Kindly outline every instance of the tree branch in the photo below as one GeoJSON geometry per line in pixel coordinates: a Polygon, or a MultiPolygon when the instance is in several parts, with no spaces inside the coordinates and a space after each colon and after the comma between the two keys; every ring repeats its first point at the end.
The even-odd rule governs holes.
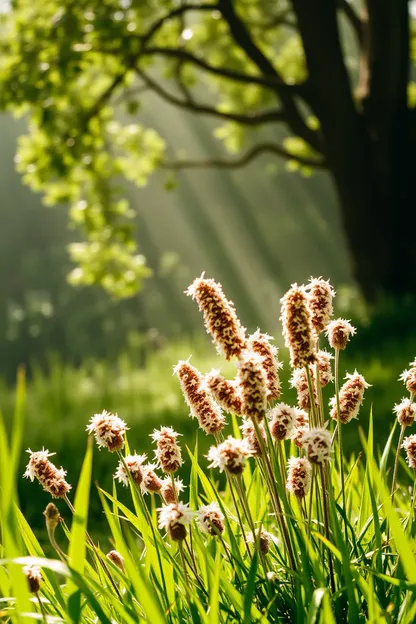
{"type": "Polygon", "coordinates": [[[298,157],[293,155],[282,147],[273,143],[264,143],[256,146],[247,151],[239,158],[227,159],[188,160],[166,161],[161,163],[162,168],[174,170],[179,170],[189,168],[212,168],[235,169],[242,167],[248,164],[263,153],[272,153],[280,157],[292,160],[296,160],[299,164],[320,169],[325,169],[325,162],[305,157],[298,157]]]}
{"type": "Polygon", "coordinates": [[[364,43],[364,25],[361,19],[355,10],[353,6],[349,0],[338,0],[338,5],[340,10],[344,13],[351,25],[356,35],[356,36],[361,48],[364,43]]]}
{"type": "Polygon", "coordinates": [[[218,10],[217,3],[206,3],[200,4],[194,3],[196,4],[184,4],[174,9],[160,18],[155,22],[153,24],[145,34],[140,36],[143,48],[147,44],[166,22],[177,17],[182,17],[187,11],[211,11],[218,10]]]}

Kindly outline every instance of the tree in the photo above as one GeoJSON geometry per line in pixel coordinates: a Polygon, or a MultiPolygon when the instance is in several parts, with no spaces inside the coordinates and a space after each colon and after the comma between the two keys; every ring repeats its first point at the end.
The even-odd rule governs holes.
{"type": "Polygon", "coordinates": [[[43,191],[46,204],[69,202],[71,219],[83,229],[86,241],[72,246],[72,256],[80,266],[71,274],[74,282],[99,283],[115,294],[131,294],[148,270],[137,250],[129,221],[133,214],[116,183],[121,175],[140,186],[156,168],[175,170],[187,167],[241,167],[265,152],[287,161],[287,167],[305,174],[318,167],[329,170],[337,191],[356,279],[369,299],[383,292],[401,294],[416,289],[415,250],[416,212],[413,208],[412,166],[416,137],[415,84],[410,81],[411,65],[412,20],[407,0],[365,0],[364,4],[347,0],[147,0],[14,0],[11,11],[3,16],[0,106],[29,116],[29,133],[20,140],[17,165],[32,189],[43,191]],[[175,107],[217,119],[220,124],[216,132],[230,154],[219,160],[178,159],[154,130],[140,126],[140,103],[151,90],[175,107]],[[121,121],[120,106],[132,117],[128,123],[121,121]]]}

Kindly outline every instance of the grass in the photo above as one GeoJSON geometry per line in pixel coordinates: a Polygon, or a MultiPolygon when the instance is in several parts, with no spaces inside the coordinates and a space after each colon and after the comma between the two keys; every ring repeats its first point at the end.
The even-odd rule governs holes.
{"type": "MultiPolygon", "coordinates": [[[[240,477],[232,469],[209,469],[205,455],[208,444],[219,448],[226,434],[240,438],[238,417],[229,414],[227,428],[214,437],[199,433],[191,446],[190,428],[196,431],[197,421],[181,417],[186,411],[170,397],[179,397],[177,379],[161,373],[163,361],[169,369],[190,354],[186,344],[152,355],[146,371],[127,370],[134,376],[123,384],[104,372],[94,394],[89,383],[89,412],[78,381],[86,379],[70,369],[60,368],[62,375],[68,375],[61,388],[72,388],[69,394],[86,450],[78,478],[73,480],[75,460],[58,454],[56,462],[69,470],[68,479],[76,485],[68,498],[57,501],[63,520],[52,530],[59,548],[38,539],[37,525],[27,521],[25,498],[21,498],[24,515],[18,500],[23,445],[34,428],[34,388],[41,389],[43,376],[37,375],[27,392],[23,374],[18,377],[12,428],[0,424],[0,510],[1,532],[0,561],[0,617],[11,622],[123,622],[234,624],[295,622],[304,623],[359,622],[412,624],[416,617],[416,587],[414,474],[399,453],[400,471],[392,494],[392,464],[399,435],[394,426],[385,446],[379,452],[375,434],[379,427],[377,408],[372,418],[370,405],[367,431],[353,423],[342,425],[344,434],[354,430],[360,438],[359,447],[343,456],[344,480],[342,476],[336,435],[330,461],[313,464],[312,487],[304,498],[290,495],[285,487],[287,458],[312,456],[307,445],[300,451],[290,439],[277,443],[266,430],[266,441],[257,435],[262,454],[246,460],[240,477]],[[224,531],[212,527],[209,535],[195,518],[186,524],[187,538],[173,539],[178,522],[168,521],[167,531],[159,528],[161,499],[158,495],[144,495],[128,471],[127,489],[110,480],[119,462],[136,449],[139,454],[149,445],[148,436],[161,423],[188,433],[180,439],[188,488],[184,497],[193,513],[208,503],[217,503],[224,531]],[[119,453],[98,452],[84,428],[89,416],[105,407],[117,409],[130,426],[119,453]],[[31,593],[21,568],[28,565],[40,566],[42,576],[38,591],[31,593]],[[121,555],[124,564],[118,565],[105,554],[111,547],[121,555]],[[98,496],[105,523],[97,520],[96,510],[90,504],[98,496]],[[153,411],[162,419],[144,417],[152,404],[170,406],[153,411]],[[139,399],[147,394],[153,398],[147,405],[139,399]],[[107,477],[108,485],[101,483],[100,475],[107,477]],[[257,536],[251,542],[247,537],[250,532],[257,536]],[[106,538],[102,539],[104,523],[106,538]]],[[[327,388],[316,412],[309,416],[319,428],[328,417],[327,399],[334,391],[327,388]]],[[[56,424],[56,413],[49,405],[50,422],[38,431],[40,449],[56,424]]],[[[212,367],[203,346],[200,355],[204,371],[212,367]]],[[[409,361],[407,357],[393,373],[395,380],[409,361]]],[[[37,497],[40,492],[38,484],[27,483],[37,497]]],[[[403,388],[398,384],[395,402],[399,402],[403,388]]],[[[45,386],[45,405],[53,402],[45,386]]],[[[342,351],[341,370],[349,363],[342,351]]],[[[330,418],[329,429],[334,432],[335,422],[330,418]]],[[[53,398],[66,401],[59,391],[53,398]]],[[[51,502],[46,493],[43,502],[51,502]]]]}

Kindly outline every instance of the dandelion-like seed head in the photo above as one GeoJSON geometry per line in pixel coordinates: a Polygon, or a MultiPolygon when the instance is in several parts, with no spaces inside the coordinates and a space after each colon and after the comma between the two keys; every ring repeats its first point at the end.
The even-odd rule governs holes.
{"type": "Polygon", "coordinates": [[[248,338],[248,350],[256,353],[263,358],[262,361],[262,366],[266,375],[267,391],[267,400],[271,401],[279,398],[281,393],[281,384],[279,376],[279,370],[282,366],[282,363],[277,360],[278,349],[270,341],[272,337],[257,330],[257,331],[248,338]]]}
{"type": "Polygon", "coordinates": [[[326,334],[331,348],[339,350],[344,350],[346,347],[351,337],[356,334],[356,329],[351,325],[350,321],[340,318],[334,320],[329,323],[326,329],[326,334]]]}
{"type": "Polygon", "coordinates": [[[126,466],[134,483],[139,486],[142,482],[143,477],[142,470],[142,466],[147,460],[147,455],[145,454],[140,455],[136,454],[128,455],[124,458],[124,464],[121,460],[114,475],[114,479],[116,479],[125,486],[128,486],[129,480],[126,471],[126,466]]]}
{"type": "Polygon", "coordinates": [[[190,510],[188,504],[184,504],[180,502],[178,503],[173,503],[162,507],[158,509],[159,515],[159,528],[166,528],[168,534],[171,539],[175,541],[181,541],[185,539],[187,533],[186,526],[191,524],[195,513],[190,510]]]}
{"type": "Polygon", "coordinates": [[[333,358],[332,354],[325,350],[319,350],[316,355],[317,355],[317,360],[319,375],[319,380],[321,387],[324,387],[333,381],[334,378],[332,373],[331,362],[333,358]]]}
{"type": "Polygon", "coordinates": [[[308,413],[304,410],[296,408],[296,415],[295,426],[291,438],[299,449],[303,447],[303,438],[306,432],[309,431],[309,417],[308,413]]]}
{"type": "Polygon", "coordinates": [[[150,493],[152,494],[161,492],[162,485],[162,481],[155,471],[156,465],[148,463],[150,464],[143,465],[141,469],[142,471],[142,480],[140,485],[143,494],[150,493]]]}
{"type": "Polygon", "coordinates": [[[410,363],[410,368],[404,371],[399,378],[405,385],[407,389],[412,395],[416,395],[416,359],[410,363]]]}
{"type": "Polygon", "coordinates": [[[41,571],[39,566],[33,564],[29,564],[21,568],[26,577],[28,581],[29,589],[30,592],[35,594],[39,592],[42,579],[41,571]]]}
{"type": "Polygon", "coordinates": [[[255,419],[259,422],[264,418],[267,407],[267,378],[263,366],[263,358],[254,352],[246,351],[241,355],[238,367],[238,380],[242,398],[244,416],[248,418],[255,419]]]}
{"type": "Polygon", "coordinates": [[[402,446],[406,452],[407,462],[410,468],[416,469],[416,434],[412,434],[404,439],[402,446]]]}
{"type": "Polygon", "coordinates": [[[416,403],[407,398],[403,398],[401,402],[395,405],[393,410],[397,417],[398,423],[403,427],[407,427],[412,425],[416,419],[416,403]]]}
{"type": "Polygon", "coordinates": [[[245,330],[242,326],[236,314],[233,303],[226,298],[223,292],[221,284],[216,282],[212,279],[204,278],[204,274],[199,278],[195,279],[185,292],[198,302],[199,310],[203,313],[205,326],[208,333],[212,335],[213,341],[216,345],[219,352],[224,354],[227,360],[233,357],[239,357],[246,345],[245,330]]]}
{"type": "Polygon", "coordinates": [[[174,370],[174,374],[178,375],[185,400],[190,409],[191,416],[197,418],[200,426],[206,434],[215,434],[219,432],[224,428],[225,420],[221,409],[213,399],[208,389],[203,376],[198,370],[186,361],[179,361],[174,370]]]}
{"type": "MultiPolygon", "coordinates": [[[[365,390],[371,386],[365,380],[363,376],[356,371],[352,374],[346,373],[346,381],[339,391],[340,415],[340,420],[342,424],[347,424],[353,419],[358,417],[359,409],[362,404],[365,390]]],[[[330,404],[332,408],[330,414],[333,419],[337,421],[337,408],[336,397],[332,397],[330,404]]]]}
{"type": "Polygon", "coordinates": [[[180,434],[174,431],[173,428],[164,426],[159,430],[155,430],[151,436],[156,443],[157,447],[155,454],[158,464],[164,473],[169,474],[175,473],[183,463],[181,449],[177,443],[177,439],[180,434]]]}
{"type": "Polygon", "coordinates": [[[301,368],[315,361],[316,335],[313,329],[311,315],[306,294],[304,288],[294,284],[281,299],[281,320],[283,327],[283,334],[285,339],[285,343],[290,353],[291,364],[293,368],[301,368]]]}
{"type": "Polygon", "coordinates": [[[252,452],[250,450],[246,440],[236,439],[229,436],[226,440],[217,446],[212,446],[208,452],[209,468],[219,468],[221,472],[226,471],[233,475],[240,475],[243,471],[245,465],[246,459],[252,456],[252,452]]]}
{"type": "Polygon", "coordinates": [[[126,423],[116,415],[104,410],[102,413],[93,415],[86,429],[89,434],[93,434],[100,449],[105,447],[111,452],[120,451],[124,446],[124,434],[128,429],[126,423]]]}
{"type": "Polygon", "coordinates": [[[205,377],[206,383],[215,400],[226,412],[233,413],[239,416],[242,414],[242,399],[240,389],[238,383],[234,380],[232,381],[228,380],[221,375],[219,370],[212,369],[205,377]]]}
{"type": "Polygon", "coordinates": [[[303,498],[310,492],[311,483],[312,467],[308,459],[301,457],[290,457],[288,461],[288,473],[286,485],[286,489],[293,495],[299,498],[303,498]]]}
{"type": "Polygon", "coordinates": [[[66,482],[65,477],[67,473],[63,468],[58,469],[48,458],[55,454],[43,449],[41,451],[33,452],[29,448],[27,453],[30,453],[30,458],[23,476],[28,478],[32,481],[36,478],[41,484],[44,490],[48,492],[53,498],[63,498],[70,491],[71,485],[66,482]]]}
{"type": "Polygon", "coordinates": [[[312,278],[306,288],[308,295],[308,301],[311,314],[311,322],[317,334],[321,333],[327,326],[333,314],[333,307],[332,302],[335,292],[329,282],[320,278],[312,278]]]}
{"type": "Polygon", "coordinates": [[[212,536],[224,533],[224,516],[219,506],[216,502],[213,502],[208,505],[200,507],[198,511],[198,520],[199,526],[202,532],[207,533],[212,536]]]}
{"type": "Polygon", "coordinates": [[[117,551],[116,550],[112,550],[107,554],[107,558],[114,563],[123,573],[124,571],[124,559],[121,554],[117,551]]]}
{"type": "Polygon", "coordinates": [[[282,441],[290,438],[293,432],[295,426],[297,414],[297,409],[284,403],[280,403],[270,410],[268,416],[270,420],[270,433],[275,440],[282,441]]]}
{"type": "Polygon", "coordinates": [[[326,461],[330,461],[331,449],[331,434],[327,429],[321,428],[316,428],[310,430],[303,435],[303,447],[305,450],[309,461],[313,464],[322,464],[326,461]]]}
{"type": "Polygon", "coordinates": [[[274,536],[263,528],[259,529],[256,529],[254,534],[251,532],[247,534],[247,542],[253,544],[259,543],[259,548],[262,554],[265,555],[269,552],[270,548],[271,542],[274,541],[274,536]]]}
{"type": "MultiPolygon", "coordinates": [[[[244,438],[247,442],[250,451],[253,456],[258,456],[262,454],[262,450],[252,419],[245,419],[240,427],[244,438]]],[[[258,429],[261,436],[265,444],[266,442],[266,433],[264,427],[262,423],[258,423],[258,429]]]]}
{"type": "Polygon", "coordinates": [[[175,484],[176,496],[173,486],[172,480],[170,476],[168,476],[161,480],[162,486],[160,492],[160,494],[166,504],[170,504],[175,503],[178,499],[180,494],[185,488],[183,481],[177,478],[175,480],[175,484]]]}

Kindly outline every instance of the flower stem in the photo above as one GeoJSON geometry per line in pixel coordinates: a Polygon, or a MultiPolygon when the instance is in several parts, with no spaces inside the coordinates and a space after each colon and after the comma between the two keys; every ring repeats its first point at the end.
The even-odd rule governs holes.
{"type": "Polygon", "coordinates": [[[402,426],[400,432],[399,440],[395,457],[394,467],[393,474],[392,482],[391,495],[392,503],[394,500],[395,488],[396,484],[399,458],[401,446],[402,446],[405,429],[405,426],[402,426]]]}
{"type": "MultiPolygon", "coordinates": [[[[325,476],[325,470],[323,465],[321,463],[320,468],[322,486],[323,498],[324,519],[326,538],[330,540],[329,520],[328,497],[327,486],[325,476]]],[[[335,585],[332,555],[331,551],[327,548],[330,578],[331,589],[334,594],[335,592],[335,585]]]]}
{"type": "Polygon", "coordinates": [[[343,510],[344,516],[343,521],[346,546],[348,547],[348,536],[347,515],[345,491],[344,462],[343,454],[342,431],[342,424],[340,418],[339,382],[339,349],[335,349],[335,369],[334,373],[335,377],[335,390],[337,414],[337,426],[339,450],[339,461],[341,485],[343,510]]]}

